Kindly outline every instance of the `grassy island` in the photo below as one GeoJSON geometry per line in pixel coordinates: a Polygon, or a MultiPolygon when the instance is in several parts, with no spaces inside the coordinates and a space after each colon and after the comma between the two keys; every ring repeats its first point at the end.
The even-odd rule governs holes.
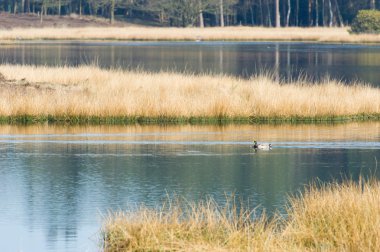
{"type": "Polygon", "coordinates": [[[145,122],[193,122],[197,123],[229,121],[234,122],[305,121],[356,120],[378,120],[380,116],[380,89],[359,83],[346,85],[338,81],[326,79],[320,83],[313,83],[301,78],[291,83],[282,83],[269,75],[261,75],[253,76],[249,79],[216,75],[197,75],[165,72],[153,73],[140,71],[106,70],[93,66],[69,67],[55,67],[8,65],[0,65],[0,72],[0,117],[2,122],[67,122],[76,123],[81,122],[110,123],[145,122]]]}
{"type": "Polygon", "coordinates": [[[67,27],[21,28],[16,27],[10,30],[0,30],[0,41],[9,42],[28,40],[47,40],[106,41],[113,41],[117,40],[126,41],[300,41],[321,42],[344,43],[380,43],[380,35],[376,34],[349,34],[349,27],[341,28],[324,28],[320,27],[304,28],[295,27],[283,28],[248,27],[240,26],[231,27],[189,28],[170,28],[158,27],[130,26],[128,27],[67,27]]]}
{"type": "Polygon", "coordinates": [[[119,251],[377,251],[380,246],[380,183],[375,180],[366,181],[362,180],[358,183],[350,181],[340,184],[336,183],[321,185],[313,185],[307,188],[303,195],[291,198],[287,211],[286,217],[276,216],[272,218],[253,216],[255,212],[229,201],[225,206],[221,206],[210,200],[194,203],[179,200],[165,204],[160,208],[152,209],[145,207],[136,210],[114,213],[107,217],[102,230],[104,250],[108,252],[119,251]]]}

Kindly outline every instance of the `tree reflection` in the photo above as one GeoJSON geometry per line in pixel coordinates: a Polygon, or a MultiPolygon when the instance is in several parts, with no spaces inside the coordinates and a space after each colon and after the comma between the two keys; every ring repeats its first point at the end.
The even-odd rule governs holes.
{"type": "Polygon", "coordinates": [[[0,48],[0,58],[3,63],[40,65],[70,65],[75,66],[85,64],[97,64],[101,67],[129,69],[142,69],[148,71],[172,71],[196,73],[217,73],[248,77],[266,70],[273,71],[275,78],[284,80],[297,79],[300,75],[305,74],[311,79],[318,80],[327,76],[349,82],[359,80],[380,85],[380,72],[376,70],[380,67],[380,51],[379,47],[355,45],[346,46],[323,44],[275,43],[265,43],[261,42],[253,43],[212,42],[184,43],[158,43],[136,42],[134,43],[108,43],[48,44],[27,44],[7,45],[0,48]]]}

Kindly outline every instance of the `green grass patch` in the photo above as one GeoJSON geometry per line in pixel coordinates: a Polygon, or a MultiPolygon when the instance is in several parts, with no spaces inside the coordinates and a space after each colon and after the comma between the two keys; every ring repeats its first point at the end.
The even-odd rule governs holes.
{"type": "Polygon", "coordinates": [[[237,124],[266,124],[289,123],[318,123],[341,122],[366,121],[380,121],[380,114],[362,114],[360,115],[336,116],[312,117],[304,117],[300,116],[288,117],[229,117],[225,116],[213,117],[168,117],[162,116],[158,117],[128,116],[103,117],[99,116],[71,116],[33,115],[0,116],[0,124],[10,124],[25,125],[46,123],[53,124],[60,124],[77,125],[81,124],[102,125],[112,125],[147,124],[190,124],[199,125],[206,124],[210,125],[237,124]]]}

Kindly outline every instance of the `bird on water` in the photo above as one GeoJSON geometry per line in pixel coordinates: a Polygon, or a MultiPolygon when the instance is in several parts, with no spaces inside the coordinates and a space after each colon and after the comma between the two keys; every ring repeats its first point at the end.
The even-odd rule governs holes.
{"type": "Polygon", "coordinates": [[[253,149],[258,150],[270,150],[272,149],[272,145],[269,143],[264,143],[258,144],[256,140],[252,141],[254,142],[254,145],[252,147],[253,149]]]}

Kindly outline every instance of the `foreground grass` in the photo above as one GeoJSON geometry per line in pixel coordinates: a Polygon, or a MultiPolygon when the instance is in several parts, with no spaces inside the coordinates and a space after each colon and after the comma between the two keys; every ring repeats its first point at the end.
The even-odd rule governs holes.
{"type": "Polygon", "coordinates": [[[119,212],[110,215],[105,221],[102,231],[104,251],[254,251],[377,251],[380,246],[380,182],[375,180],[367,181],[362,180],[358,183],[350,181],[340,184],[334,183],[321,186],[314,185],[309,188],[299,197],[291,199],[286,218],[275,217],[271,218],[254,216],[254,212],[246,208],[239,206],[240,211],[233,202],[229,202],[224,206],[217,205],[213,200],[209,200],[195,204],[184,201],[169,202],[158,209],[151,209],[144,207],[133,211],[119,212]]]}
{"type": "Polygon", "coordinates": [[[264,121],[318,121],[341,120],[378,120],[380,116],[380,89],[360,84],[345,85],[337,81],[327,79],[320,83],[312,83],[302,79],[288,84],[284,84],[267,75],[254,76],[249,80],[226,76],[200,75],[184,74],[163,72],[159,73],[151,73],[135,71],[111,70],[103,70],[93,66],[71,67],[57,67],[1,65],[0,70],[2,76],[0,82],[0,120],[4,122],[73,122],[117,123],[140,122],[179,122],[188,123],[233,121],[246,123],[264,121]]]}
{"type": "Polygon", "coordinates": [[[368,43],[376,43],[380,42],[380,35],[370,34],[353,35],[349,33],[349,28],[301,28],[297,27],[283,28],[243,27],[213,27],[201,29],[202,28],[169,28],[147,27],[87,27],[83,28],[17,28],[10,30],[0,30],[0,40],[5,41],[28,40],[120,40],[161,41],[193,41],[197,40],[210,41],[222,40],[235,41],[304,41],[329,42],[368,43]]]}

